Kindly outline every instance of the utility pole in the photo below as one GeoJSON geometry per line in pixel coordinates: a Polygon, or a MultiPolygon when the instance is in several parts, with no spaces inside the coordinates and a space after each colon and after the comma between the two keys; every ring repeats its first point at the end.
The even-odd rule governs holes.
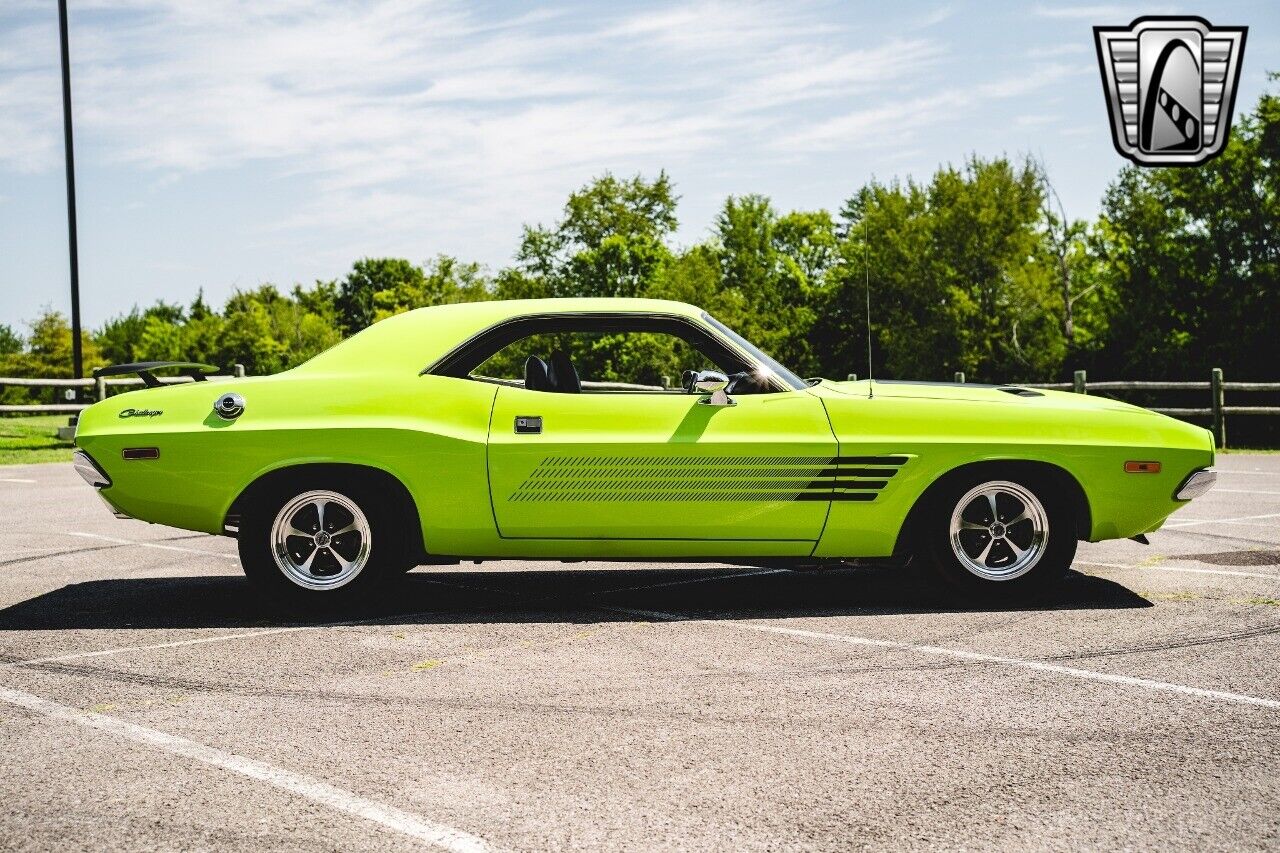
{"type": "Polygon", "coordinates": [[[70,274],[73,371],[75,379],[83,378],[83,362],[79,294],[78,251],[72,117],[67,4],[66,0],[59,0],[58,5],[59,16],[64,133],[70,274]]]}

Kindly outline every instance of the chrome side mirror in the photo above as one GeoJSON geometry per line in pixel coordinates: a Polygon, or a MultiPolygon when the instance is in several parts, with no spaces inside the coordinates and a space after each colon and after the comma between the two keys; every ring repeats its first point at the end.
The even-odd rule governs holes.
{"type": "Polygon", "coordinates": [[[719,406],[730,406],[735,404],[726,392],[729,382],[729,378],[721,372],[709,370],[695,372],[691,383],[693,392],[710,394],[709,397],[699,400],[700,404],[719,406]]]}

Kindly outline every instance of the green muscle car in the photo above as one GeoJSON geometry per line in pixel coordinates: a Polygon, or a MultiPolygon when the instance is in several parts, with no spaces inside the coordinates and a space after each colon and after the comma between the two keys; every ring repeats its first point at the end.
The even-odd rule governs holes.
{"type": "Polygon", "coordinates": [[[236,536],[244,572],[267,593],[300,601],[333,601],[355,596],[416,565],[487,559],[696,560],[768,565],[815,566],[859,558],[910,558],[969,594],[1003,596],[1043,590],[1069,569],[1078,541],[1142,536],[1213,484],[1214,441],[1207,430],[1110,399],[1010,386],[880,381],[802,380],[707,313],[687,304],[645,299],[551,299],[450,305],[420,309],[384,320],[295,368],[278,375],[163,385],[152,371],[171,366],[203,380],[202,365],[163,363],[122,365],[105,373],[138,372],[149,387],[102,400],[81,413],[75,467],[118,515],[198,531],[236,536]]]}

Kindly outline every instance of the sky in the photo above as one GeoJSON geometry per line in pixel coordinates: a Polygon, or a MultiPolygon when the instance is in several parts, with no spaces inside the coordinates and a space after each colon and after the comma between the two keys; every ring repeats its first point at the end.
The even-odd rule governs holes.
{"type": "MultiPolygon", "coordinates": [[[[496,269],[510,263],[524,224],[554,223],[569,193],[602,173],[672,176],[680,196],[678,246],[704,240],[726,196],[762,192],[780,209],[837,209],[869,179],[926,178],[940,166],[971,156],[1033,155],[1044,161],[1071,217],[1091,217],[1123,161],[1112,145],[1091,31],[1093,25],[1125,25],[1141,14],[1199,13],[1215,24],[1250,26],[1236,110],[1249,110],[1280,66],[1280,6],[1273,1],[1219,2],[1193,9],[1141,4],[829,2],[520,3],[387,0],[69,0],[83,320],[90,328],[138,303],[189,302],[200,288],[216,304],[237,289],[340,278],[359,257],[399,256],[421,263],[443,252],[496,269]]],[[[6,0],[0,7],[0,322],[20,329],[46,305],[66,312],[70,305],[56,4],[51,0],[6,0]]]]}

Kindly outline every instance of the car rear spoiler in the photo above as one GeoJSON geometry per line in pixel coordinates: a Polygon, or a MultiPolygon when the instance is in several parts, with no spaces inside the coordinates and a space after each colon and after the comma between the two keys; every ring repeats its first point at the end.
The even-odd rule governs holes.
{"type": "Polygon", "coordinates": [[[194,381],[206,381],[207,375],[220,370],[215,366],[201,363],[174,361],[150,361],[115,365],[94,369],[93,374],[94,378],[132,374],[137,374],[147,388],[162,386],[163,382],[154,375],[153,371],[165,368],[177,368],[180,374],[191,377],[194,381]]]}

